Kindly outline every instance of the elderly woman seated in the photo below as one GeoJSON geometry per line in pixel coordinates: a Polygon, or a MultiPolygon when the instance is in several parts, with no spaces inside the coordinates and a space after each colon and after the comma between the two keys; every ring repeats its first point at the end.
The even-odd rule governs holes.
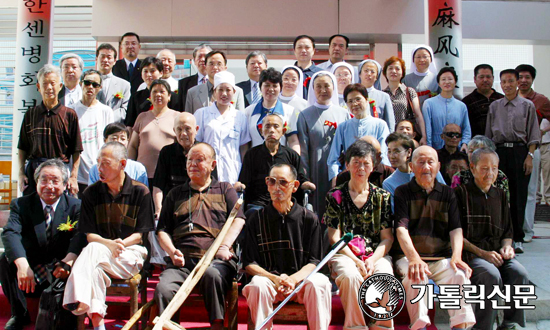
{"type": "MultiPolygon", "coordinates": [[[[461,214],[461,218],[464,240],[464,259],[472,269],[471,283],[475,285],[485,287],[487,296],[492,292],[494,286],[498,285],[502,293],[503,285],[524,285],[529,284],[526,270],[515,258],[514,248],[512,246],[513,231],[506,193],[493,185],[498,173],[499,158],[496,152],[487,148],[482,148],[475,151],[471,156],[470,170],[473,175],[473,180],[454,188],[461,214]]],[[[475,303],[476,329],[492,329],[497,313],[490,300],[486,298],[484,309],[475,303]]],[[[516,309],[515,304],[510,302],[506,304],[509,309],[504,309],[504,320],[498,329],[515,329],[514,322],[525,328],[525,314],[523,309],[516,309]]]]}

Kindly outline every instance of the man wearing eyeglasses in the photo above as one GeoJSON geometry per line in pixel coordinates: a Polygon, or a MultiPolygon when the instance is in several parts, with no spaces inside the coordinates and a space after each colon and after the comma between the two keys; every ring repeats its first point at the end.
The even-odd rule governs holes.
{"type": "Polygon", "coordinates": [[[79,122],[81,138],[83,142],[83,151],[81,155],[77,179],[79,190],[79,198],[82,198],[82,192],[87,188],[89,179],[89,173],[92,166],[96,164],[99,150],[104,142],[102,137],[105,127],[114,121],[112,109],[97,100],[97,96],[102,87],[102,80],[100,72],[93,70],[88,70],[82,74],[81,82],[80,84],[83,92],[82,99],[73,107],[77,114],[79,122]]]}
{"type": "MultiPolygon", "coordinates": [[[[155,298],[159,307],[159,314],[163,312],[182,284],[214,241],[224,225],[238,198],[233,186],[226,182],[219,182],[210,176],[216,165],[216,154],[214,149],[206,143],[198,143],[191,147],[187,155],[187,171],[190,181],[174,188],[165,196],[157,229],[157,235],[160,245],[170,257],[167,261],[167,267],[160,275],[160,281],[155,290],[155,298]]],[[[220,246],[214,259],[199,282],[199,286],[204,299],[212,329],[222,329],[225,311],[225,294],[231,286],[237,270],[237,260],[232,247],[245,222],[242,207],[220,246]]]]}
{"type": "MultiPolygon", "coordinates": [[[[295,168],[288,164],[275,164],[271,169],[265,180],[272,201],[264,208],[251,214],[246,227],[246,244],[243,254],[243,266],[248,274],[253,276],[251,282],[243,290],[243,294],[247,299],[251,318],[256,326],[260,325],[273,310],[273,304],[284,299],[291,294],[297,285],[311,273],[323,257],[320,224],[316,215],[297,204],[292,195],[300,186],[295,168]]],[[[325,275],[317,273],[309,278],[300,292],[294,297],[297,302],[305,305],[309,327],[313,329],[327,329],[331,319],[331,284],[325,275]]],[[[271,322],[267,328],[273,327],[271,322]]]]}
{"type": "Polygon", "coordinates": [[[447,165],[451,156],[457,153],[461,153],[465,156],[468,156],[459,150],[459,146],[461,142],[462,137],[461,128],[456,124],[452,123],[446,125],[443,130],[443,132],[440,136],[444,142],[443,148],[437,150],[438,157],[441,164],[441,172],[444,176],[446,183],[450,186],[450,178],[446,177],[447,169],[447,165]]]}
{"type": "Polygon", "coordinates": [[[140,39],[136,33],[128,32],[121,37],[120,44],[124,58],[117,61],[113,67],[113,74],[116,76],[126,80],[131,83],[131,94],[134,94],[143,82],[141,74],[141,62],[138,58],[139,52],[141,48],[140,39]]]}

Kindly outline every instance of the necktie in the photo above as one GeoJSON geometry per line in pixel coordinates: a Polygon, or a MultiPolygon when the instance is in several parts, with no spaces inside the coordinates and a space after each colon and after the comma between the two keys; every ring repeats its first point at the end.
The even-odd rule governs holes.
{"type": "Polygon", "coordinates": [[[52,215],[52,210],[53,212],[52,206],[48,205],[46,205],[46,206],[44,209],[46,224],[46,232],[48,241],[50,241],[52,233],[51,227],[51,223],[53,218],[52,215]]]}
{"type": "Polygon", "coordinates": [[[258,89],[258,82],[254,83],[252,90],[252,104],[254,104],[258,102],[261,96],[258,89]]]}
{"type": "Polygon", "coordinates": [[[206,76],[204,76],[201,80],[201,84],[205,84],[207,80],[206,76]]]}
{"type": "Polygon", "coordinates": [[[134,70],[134,66],[133,63],[130,63],[128,69],[128,73],[130,78],[131,77],[134,70]]]}

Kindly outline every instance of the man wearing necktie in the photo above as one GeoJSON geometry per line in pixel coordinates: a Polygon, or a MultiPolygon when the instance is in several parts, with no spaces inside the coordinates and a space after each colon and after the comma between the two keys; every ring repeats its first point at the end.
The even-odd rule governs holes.
{"type": "Polygon", "coordinates": [[[208,80],[206,69],[206,65],[205,58],[208,53],[212,51],[211,47],[206,44],[201,44],[193,50],[193,57],[192,62],[197,69],[197,73],[193,75],[183,78],[178,81],[178,111],[182,112],[185,111],[185,107],[187,94],[188,90],[195,86],[205,84],[208,80]]]}
{"type": "Polygon", "coordinates": [[[132,94],[136,92],[138,88],[143,82],[141,75],[141,62],[138,58],[139,52],[141,48],[140,39],[136,33],[128,32],[121,37],[120,44],[124,58],[117,61],[112,70],[114,75],[130,82],[131,86],[131,92],[132,94]]]}
{"type": "Polygon", "coordinates": [[[113,109],[113,118],[114,122],[123,122],[126,117],[126,113],[131,92],[131,86],[129,82],[114,75],[112,71],[117,57],[117,51],[110,43],[104,43],[99,46],[96,51],[96,60],[97,70],[101,73],[102,83],[102,88],[97,96],[97,100],[113,109]]]}
{"type": "Polygon", "coordinates": [[[267,58],[265,54],[259,51],[254,51],[249,53],[245,61],[249,80],[243,81],[237,84],[243,91],[245,98],[245,107],[247,107],[251,104],[256,104],[261,98],[261,94],[259,85],[259,81],[261,72],[267,69],[267,58]]]}
{"type": "Polygon", "coordinates": [[[82,59],[78,54],[70,53],[62,56],[59,61],[60,65],[61,73],[63,80],[63,86],[59,92],[58,97],[61,104],[73,109],[76,104],[82,97],[82,89],[79,83],[84,67],[84,63],[82,59]]]}
{"type": "Polygon", "coordinates": [[[80,217],[81,201],[63,193],[68,182],[68,176],[65,165],[62,161],[55,159],[50,159],[40,165],[36,170],[37,192],[11,201],[9,219],[2,234],[2,240],[5,247],[5,253],[0,256],[0,281],[3,291],[11,306],[11,317],[4,328],[9,330],[20,329],[31,321],[26,302],[26,296],[35,297],[40,296],[41,292],[50,285],[46,276],[46,265],[50,265],[55,260],[59,260],[54,266],[53,276],[57,278],[65,278],[69,276],[72,264],[86,243],[85,236],[77,231],[75,227],[80,217]]]}

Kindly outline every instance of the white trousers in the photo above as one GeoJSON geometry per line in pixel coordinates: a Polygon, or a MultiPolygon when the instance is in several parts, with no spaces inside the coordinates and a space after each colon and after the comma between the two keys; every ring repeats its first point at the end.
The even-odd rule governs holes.
{"type": "Polygon", "coordinates": [[[532,238],[534,234],[534,221],[536,205],[537,193],[539,187],[540,177],[541,153],[540,149],[536,149],[534,153],[533,167],[528,187],[528,195],[526,203],[525,212],[525,219],[523,227],[524,232],[526,237],[532,238]]]}
{"type": "MultiPolygon", "coordinates": [[[[355,262],[350,258],[343,254],[336,254],[329,262],[329,267],[331,270],[331,276],[335,281],[339,289],[339,293],[345,314],[344,330],[357,329],[368,329],[367,325],[364,318],[363,313],[358,303],[358,292],[360,287],[364,280],[357,267],[355,262]]],[[[377,261],[374,265],[374,274],[384,273],[393,275],[393,270],[390,256],[386,256],[377,261]]]]}
{"type": "Polygon", "coordinates": [[[106,295],[106,288],[111,285],[111,277],[117,279],[129,279],[139,273],[147,256],[147,251],[145,247],[139,245],[135,245],[128,247],[115,259],[108,247],[100,243],[92,242],[84,248],[72,267],[72,271],[67,281],[64,294],[63,305],[65,306],[73,303],[80,302],[79,310],[72,312],[78,315],[86,313],[90,316],[95,313],[105,317],[107,307],[105,303],[106,295]]]}
{"type": "MultiPolygon", "coordinates": [[[[403,283],[406,295],[406,304],[411,322],[410,329],[414,330],[426,327],[431,323],[428,314],[427,300],[428,295],[424,294],[423,298],[414,304],[409,301],[416,299],[420,290],[412,288],[412,284],[428,284],[428,278],[417,282],[408,278],[408,270],[409,262],[407,258],[403,257],[396,262],[396,273],[400,275],[404,276],[403,283]]],[[[461,286],[465,284],[470,284],[470,281],[462,270],[454,271],[450,264],[450,259],[445,259],[433,262],[427,262],[429,269],[432,274],[429,278],[433,280],[436,284],[457,284],[461,286]]],[[[464,299],[460,299],[460,309],[455,310],[449,309],[450,323],[451,327],[465,323],[468,328],[475,324],[475,316],[472,308],[470,304],[465,303],[464,299]]],[[[462,286],[460,291],[462,296],[462,286]]]]}
{"type": "MultiPolygon", "coordinates": [[[[296,301],[301,304],[305,305],[309,327],[313,330],[327,330],[331,320],[331,300],[332,298],[330,281],[324,274],[316,273],[307,279],[303,288],[294,296],[292,301],[296,301]]],[[[276,289],[274,283],[266,277],[257,275],[252,278],[250,283],[244,287],[242,292],[247,300],[250,314],[255,326],[259,326],[273,311],[273,304],[286,299],[276,289]]],[[[272,320],[266,328],[270,329],[274,326],[272,320]]]]}

